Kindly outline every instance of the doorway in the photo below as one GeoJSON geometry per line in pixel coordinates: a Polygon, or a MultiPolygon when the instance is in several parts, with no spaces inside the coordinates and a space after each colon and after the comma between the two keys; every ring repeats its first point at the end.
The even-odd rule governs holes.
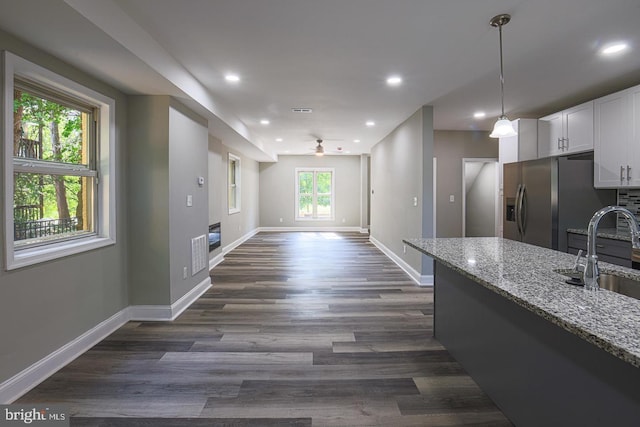
{"type": "Polygon", "coordinates": [[[463,158],[462,221],[462,237],[493,237],[499,234],[499,219],[498,164],[498,160],[494,158],[463,158]]]}

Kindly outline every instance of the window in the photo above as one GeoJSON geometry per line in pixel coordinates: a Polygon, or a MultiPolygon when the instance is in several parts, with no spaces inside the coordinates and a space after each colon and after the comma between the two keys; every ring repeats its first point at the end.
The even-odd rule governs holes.
{"type": "Polygon", "coordinates": [[[114,150],[113,125],[114,101],[78,84],[5,51],[4,54],[4,118],[5,158],[4,190],[6,269],[12,269],[80,252],[115,243],[115,167],[110,155],[114,150]]]}
{"type": "Polygon", "coordinates": [[[229,214],[232,214],[240,212],[240,203],[241,199],[240,184],[240,158],[230,153],[228,155],[228,206],[229,214]]]}
{"type": "Polygon", "coordinates": [[[329,168],[314,168],[310,169],[302,168],[296,168],[296,220],[333,220],[335,207],[334,198],[334,170],[329,168]]]}

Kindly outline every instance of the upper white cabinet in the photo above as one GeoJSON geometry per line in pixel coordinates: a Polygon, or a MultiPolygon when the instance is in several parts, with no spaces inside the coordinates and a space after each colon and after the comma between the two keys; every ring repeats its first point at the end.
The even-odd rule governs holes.
{"type": "Polygon", "coordinates": [[[539,119],[538,124],[538,158],[588,151],[594,149],[594,102],[590,101],[579,105],[551,115],[539,119]]]}
{"type": "Polygon", "coordinates": [[[640,85],[595,100],[594,106],[595,118],[594,153],[594,187],[599,188],[615,188],[640,187],[640,85]]]}

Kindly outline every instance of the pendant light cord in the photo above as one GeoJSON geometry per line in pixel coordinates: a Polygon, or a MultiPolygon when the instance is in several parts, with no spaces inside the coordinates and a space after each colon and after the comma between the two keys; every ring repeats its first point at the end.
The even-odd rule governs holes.
{"type": "Polygon", "coordinates": [[[505,116],[504,111],[504,86],[503,63],[503,54],[502,31],[502,24],[498,24],[499,32],[499,36],[500,58],[500,72],[501,94],[501,118],[505,116]]]}

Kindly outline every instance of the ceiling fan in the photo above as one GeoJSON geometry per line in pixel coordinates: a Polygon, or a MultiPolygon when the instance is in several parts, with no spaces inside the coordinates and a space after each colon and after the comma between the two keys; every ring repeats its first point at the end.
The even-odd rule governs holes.
{"type": "MultiPolygon", "coordinates": [[[[317,138],[315,141],[318,145],[313,149],[313,153],[317,156],[323,156],[325,153],[325,147],[321,144],[325,141],[321,138],[317,138]]],[[[331,151],[332,153],[341,154],[343,153],[343,148],[341,147],[337,147],[336,149],[331,151]]]]}

